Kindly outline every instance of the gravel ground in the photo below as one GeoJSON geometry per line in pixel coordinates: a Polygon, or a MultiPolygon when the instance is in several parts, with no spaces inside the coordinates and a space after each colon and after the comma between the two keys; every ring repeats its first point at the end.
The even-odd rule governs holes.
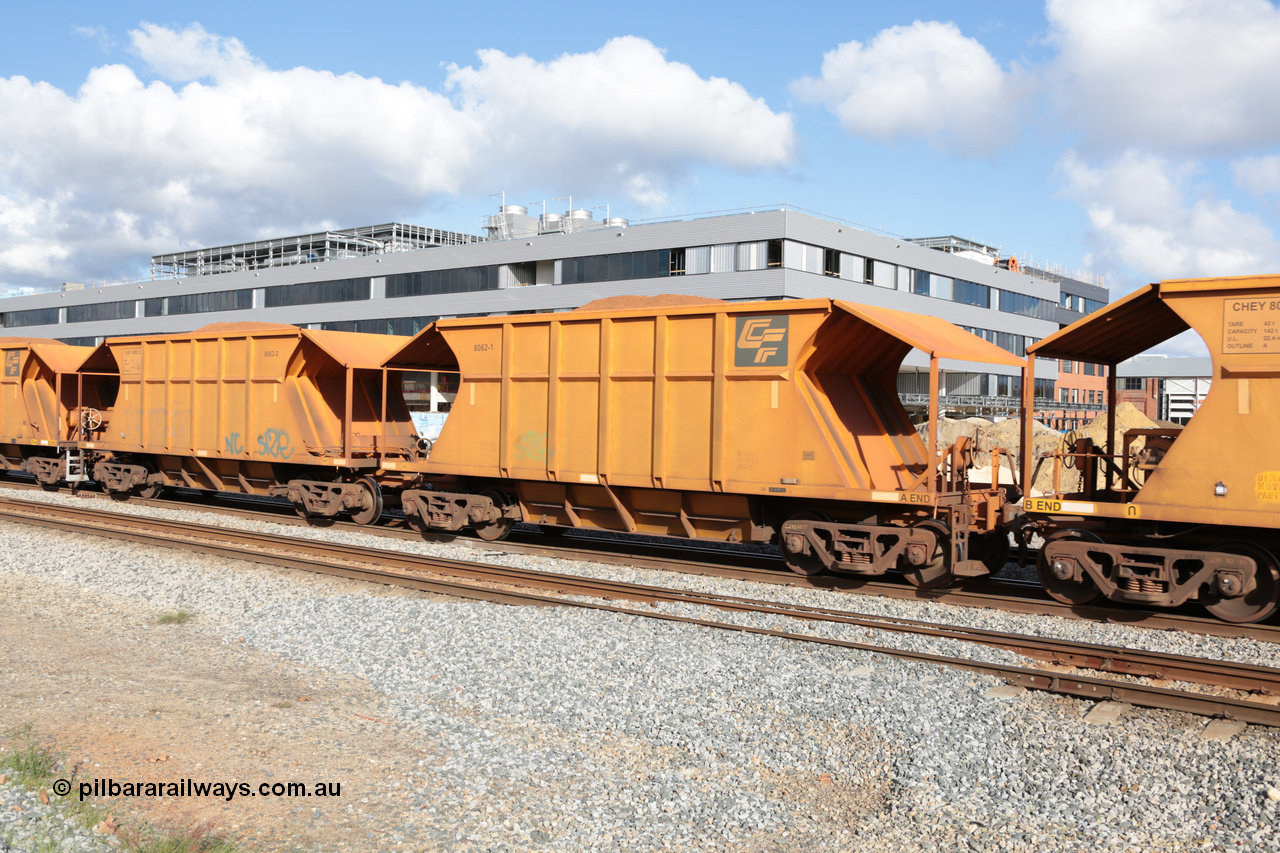
{"type": "MultiPolygon", "coordinates": [[[[227,562],[102,541],[88,561],[69,535],[0,524],[0,569],[145,600],[153,607],[197,610],[213,642],[240,643],[330,671],[359,676],[392,699],[395,715],[439,747],[411,778],[388,780],[388,790],[410,791],[414,808],[406,823],[425,849],[506,850],[794,849],[947,850],[1280,850],[1272,788],[1280,788],[1279,731],[1254,726],[1224,744],[1199,737],[1205,721],[1183,714],[1132,710],[1111,727],[1086,724],[1090,703],[1025,692],[1005,699],[986,698],[996,680],[871,654],[607,613],[321,592],[305,578],[253,570],[226,571],[227,562]]],[[[1112,643],[1276,665],[1271,645],[1112,626],[595,566],[577,566],[592,575],[1112,643]]],[[[570,567],[541,558],[498,555],[469,547],[385,540],[379,546],[565,571],[570,567]]],[[[1013,655],[910,638],[899,644],[994,659],[1013,655]]],[[[120,510],[126,506],[22,491],[21,497],[120,510]]],[[[738,617],[751,624],[799,630],[799,624],[771,617],[738,617]]],[[[312,529],[303,535],[368,542],[364,534],[312,529]]],[[[280,530],[276,525],[211,516],[218,525],[280,530]]],[[[821,633],[866,640],[866,631],[822,625],[821,633]]],[[[168,516],[174,512],[135,507],[129,511],[168,516]]]]}
{"type": "Polygon", "coordinates": [[[62,853],[107,853],[115,848],[100,836],[82,826],[56,801],[46,804],[42,803],[36,791],[30,791],[12,781],[0,786],[0,853],[15,851],[58,851],[62,853]]]}

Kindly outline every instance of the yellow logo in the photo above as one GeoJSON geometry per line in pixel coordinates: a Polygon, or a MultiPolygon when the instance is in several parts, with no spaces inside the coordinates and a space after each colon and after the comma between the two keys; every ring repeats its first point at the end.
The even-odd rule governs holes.
{"type": "Polygon", "coordinates": [[[789,317],[784,316],[746,317],[739,317],[735,356],[735,366],[785,366],[787,362],[786,342],[788,333],[789,317]]]}

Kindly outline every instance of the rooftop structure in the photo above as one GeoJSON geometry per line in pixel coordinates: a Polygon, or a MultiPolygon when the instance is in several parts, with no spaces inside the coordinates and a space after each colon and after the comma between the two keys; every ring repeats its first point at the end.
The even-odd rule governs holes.
{"type": "Polygon", "coordinates": [[[311,263],[480,242],[485,238],[472,235],[398,223],[329,231],[158,255],[151,258],[152,279],[207,275],[311,263]]]}

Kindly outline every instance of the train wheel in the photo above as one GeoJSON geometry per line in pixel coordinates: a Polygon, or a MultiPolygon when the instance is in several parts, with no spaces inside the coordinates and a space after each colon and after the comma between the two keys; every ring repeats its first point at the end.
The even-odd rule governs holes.
{"type": "Polygon", "coordinates": [[[954,579],[950,564],[950,550],[949,546],[950,532],[944,523],[935,519],[927,519],[914,526],[934,531],[937,537],[935,547],[929,561],[923,566],[912,566],[902,569],[902,573],[907,581],[918,588],[931,589],[946,585],[954,579]]]}
{"type": "MultiPolygon", "coordinates": [[[[788,548],[784,540],[780,545],[780,549],[787,567],[797,574],[808,576],[818,575],[826,570],[826,565],[818,554],[813,551],[810,543],[810,551],[803,554],[799,548],[794,551],[788,548]]],[[[792,515],[787,521],[807,521],[830,522],[829,518],[822,513],[815,511],[801,511],[792,515]]]]}
{"type": "Polygon", "coordinates": [[[1066,530],[1054,534],[1047,538],[1037,558],[1037,572],[1042,585],[1050,596],[1059,602],[1070,605],[1084,605],[1096,600],[1102,593],[1092,579],[1086,573],[1080,580],[1058,578],[1046,557],[1048,545],[1054,541],[1068,538],[1085,540],[1095,542],[1102,542],[1097,536],[1087,531],[1079,530],[1066,530]]]}
{"type": "Polygon", "coordinates": [[[352,520],[361,525],[375,524],[381,517],[384,509],[384,502],[380,487],[372,478],[364,477],[357,482],[360,487],[362,502],[361,508],[350,512],[352,520]]]}
{"type": "Polygon", "coordinates": [[[1008,533],[998,530],[987,533],[974,534],[969,537],[969,558],[982,561],[993,575],[1000,573],[1009,561],[1011,550],[1008,533]]]}
{"type": "MultiPolygon", "coordinates": [[[[507,538],[514,526],[515,520],[507,517],[501,517],[494,521],[478,524],[473,524],[473,529],[480,538],[487,541],[497,541],[507,538]]],[[[510,503],[510,498],[494,488],[481,492],[482,495],[491,498],[495,506],[501,513],[510,503]]]]}
{"type": "Polygon", "coordinates": [[[1266,619],[1275,612],[1280,601],[1280,569],[1274,556],[1267,550],[1247,542],[1236,541],[1217,546],[1216,551],[1247,556],[1254,559],[1257,567],[1254,588],[1241,596],[1228,598],[1217,592],[1202,599],[1206,609],[1217,618],[1234,623],[1254,623],[1266,619]]]}
{"type": "Polygon", "coordinates": [[[152,500],[157,498],[162,494],[164,486],[160,483],[149,483],[137,488],[137,496],[143,499],[152,500]]]}

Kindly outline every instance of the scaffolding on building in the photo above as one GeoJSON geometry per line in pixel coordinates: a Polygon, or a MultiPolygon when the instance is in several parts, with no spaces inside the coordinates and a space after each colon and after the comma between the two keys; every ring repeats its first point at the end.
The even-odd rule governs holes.
{"type": "Polygon", "coordinates": [[[446,246],[455,246],[484,242],[486,237],[398,223],[389,223],[215,247],[152,256],[151,262],[152,278],[187,277],[289,266],[446,246]]]}

